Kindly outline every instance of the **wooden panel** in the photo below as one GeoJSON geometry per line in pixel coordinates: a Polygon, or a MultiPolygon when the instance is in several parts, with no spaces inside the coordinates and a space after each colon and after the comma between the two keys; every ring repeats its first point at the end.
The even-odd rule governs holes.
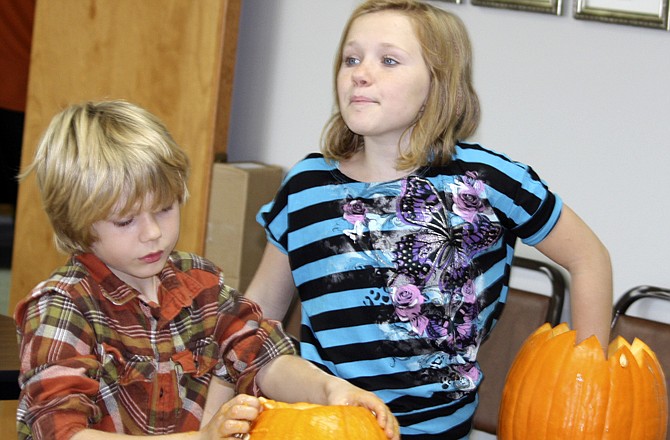
{"type": "MultiPolygon", "coordinates": [[[[225,153],[241,0],[49,0],[38,2],[36,10],[23,147],[22,167],[31,161],[40,136],[55,113],[68,104],[88,100],[122,98],[143,106],[163,120],[179,144],[184,147],[190,157],[192,173],[189,182],[191,196],[182,213],[182,229],[178,249],[203,253],[212,162],[215,155],[225,153]]],[[[41,209],[35,178],[31,177],[20,185],[13,258],[10,312],[21,297],[67,258],[56,252],[52,242],[52,231],[41,209]]]]}
{"type": "Polygon", "coordinates": [[[18,405],[18,400],[12,401],[0,401],[0,431],[6,439],[17,439],[16,430],[16,416],[18,405]]]}

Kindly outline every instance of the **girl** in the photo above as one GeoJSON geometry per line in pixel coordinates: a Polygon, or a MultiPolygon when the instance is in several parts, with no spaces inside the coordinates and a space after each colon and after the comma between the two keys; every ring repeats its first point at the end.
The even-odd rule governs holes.
{"type": "Polygon", "coordinates": [[[549,189],[531,168],[481,146],[461,142],[475,131],[479,116],[479,102],[472,85],[470,43],[462,22],[450,13],[421,2],[409,0],[370,0],[357,7],[344,29],[335,65],[337,110],[324,130],[322,153],[309,155],[289,172],[274,201],[263,207],[257,218],[265,228],[270,242],[247,296],[260,303],[270,318],[283,319],[297,286],[302,305],[301,354],[325,370],[379,395],[399,419],[403,439],[455,439],[468,438],[482,374],[477,363],[477,349],[500,315],[505,300],[516,239],[533,246],[569,271],[572,278],[573,323],[580,339],[596,334],[602,344],[607,344],[612,301],[611,268],[607,250],[583,221],[549,189]]]}

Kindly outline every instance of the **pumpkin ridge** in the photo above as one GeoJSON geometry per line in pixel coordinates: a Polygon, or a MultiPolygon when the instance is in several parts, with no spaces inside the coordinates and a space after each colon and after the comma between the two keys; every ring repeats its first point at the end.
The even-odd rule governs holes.
{"type": "Polygon", "coordinates": [[[646,348],[645,353],[651,358],[648,362],[649,367],[652,371],[655,378],[654,384],[659,405],[657,407],[657,412],[663,431],[662,435],[658,438],[665,438],[667,434],[667,418],[669,402],[668,401],[668,391],[666,387],[666,381],[664,372],[654,352],[645,344],[646,348]]]}
{"type": "MultiPolygon", "coordinates": [[[[547,347],[554,360],[547,368],[555,373],[548,378],[546,376],[542,378],[542,387],[545,396],[549,396],[549,405],[545,414],[554,412],[564,404],[558,396],[560,395],[554,392],[555,385],[558,381],[562,374],[563,370],[560,366],[564,364],[570,358],[576,335],[575,331],[568,333],[559,333],[559,336],[553,340],[556,347],[547,347]],[[548,380],[552,378],[553,376],[554,380],[548,380]]],[[[551,439],[556,429],[549,420],[549,423],[538,423],[543,426],[544,430],[541,435],[533,438],[544,439],[551,439]]],[[[541,411],[537,415],[542,416],[541,411]]],[[[543,400],[541,395],[539,400],[543,400]]]]}
{"type": "Polygon", "coordinates": [[[667,392],[665,389],[665,379],[659,364],[649,355],[648,348],[640,351],[641,369],[644,373],[642,374],[648,379],[648,385],[642,389],[646,392],[647,404],[645,414],[647,423],[644,423],[645,433],[649,434],[648,438],[655,439],[653,429],[654,423],[649,423],[649,421],[656,421],[656,423],[660,423],[667,428],[667,424],[662,414],[667,414],[667,392]]]}
{"type": "MultiPolygon", "coordinates": [[[[514,360],[507,375],[505,387],[503,389],[503,394],[502,401],[513,398],[507,396],[516,396],[523,383],[520,381],[513,382],[509,387],[509,378],[513,375],[521,377],[525,377],[534,357],[537,353],[536,347],[540,346],[547,340],[552,337],[552,329],[550,323],[545,323],[529,336],[521,347],[514,360]]],[[[515,422],[518,418],[516,414],[520,408],[516,405],[510,405],[508,406],[501,406],[499,413],[499,434],[501,439],[515,439],[515,432],[519,430],[515,422]],[[502,420],[510,420],[510,423],[501,423],[502,420]]]]}
{"type": "Polygon", "coordinates": [[[578,387],[579,394],[572,393],[569,397],[573,397],[572,407],[565,409],[575,415],[572,426],[575,438],[595,438],[604,430],[604,419],[596,416],[600,409],[606,409],[609,399],[609,374],[605,354],[600,343],[594,335],[578,344],[572,352],[571,367],[577,375],[573,383],[573,387],[578,387]]]}
{"type": "MultiPolygon", "coordinates": [[[[632,361],[633,356],[629,349],[628,342],[621,338],[621,341],[616,342],[617,349],[614,351],[610,349],[608,364],[610,375],[610,397],[608,401],[608,409],[605,419],[604,435],[603,439],[627,439],[632,438],[631,433],[634,422],[634,411],[632,407],[633,399],[623,399],[616,405],[612,403],[613,398],[612,396],[629,394],[634,385],[632,369],[628,368],[628,364],[632,361]]],[[[615,340],[609,345],[613,347],[615,340]]]]}

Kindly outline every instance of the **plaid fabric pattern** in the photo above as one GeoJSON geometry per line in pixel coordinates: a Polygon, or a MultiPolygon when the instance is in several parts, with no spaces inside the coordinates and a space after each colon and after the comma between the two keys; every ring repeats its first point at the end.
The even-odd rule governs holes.
{"type": "Polygon", "coordinates": [[[295,353],[294,348],[277,321],[263,320],[260,308],[226,285],[221,271],[210,262],[192,254],[174,252],[160,275],[159,304],[141,302],[136,291],[121,281],[93,254],[76,255],[38,286],[17,307],[15,315],[18,324],[21,353],[21,393],[17,417],[19,439],[66,439],[87,427],[103,431],[140,435],[154,435],[198,430],[212,374],[234,383],[238,392],[259,395],[254,378],[260,368],[279,355],[295,353]]]}

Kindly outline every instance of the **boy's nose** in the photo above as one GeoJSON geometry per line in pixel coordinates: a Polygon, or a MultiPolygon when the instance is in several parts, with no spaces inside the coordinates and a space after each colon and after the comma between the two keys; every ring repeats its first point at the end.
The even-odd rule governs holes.
{"type": "Polygon", "coordinates": [[[141,237],[140,237],[142,241],[150,241],[155,240],[161,237],[162,235],[161,229],[159,224],[156,220],[153,214],[146,214],[142,222],[141,237]]]}

